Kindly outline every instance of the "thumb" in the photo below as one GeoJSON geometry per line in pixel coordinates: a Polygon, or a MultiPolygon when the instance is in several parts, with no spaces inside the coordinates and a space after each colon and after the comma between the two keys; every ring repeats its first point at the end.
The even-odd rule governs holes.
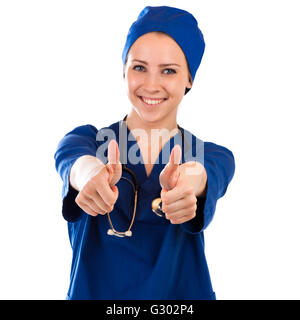
{"type": "Polygon", "coordinates": [[[181,158],[181,148],[177,143],[173,148],[171,152],[168,165],[169,165],[169,168],[170,172],[175,172],[178,168],[180,164],[181,158]]]}
{"type": "Polygon", "coordinates": [[[115,185],[120,179],[121,178],[122,170],[121,164],[119,160],[119,149],[118,144],[116,140],[112,140],[109,142],[108,149],[108,153],[107,158],[108,156],[108,162],[106,165],[106,167],[109,173],[109,177],[108,181],[110,185],[111,186],[115,185]]]}
{"type": "Polygon", "coordinates": [[[169,161],[165,167],[162,171],[160,175],[160,183],[162,188],[165,189],[170,190],[174,188],[176,186],[179,175],[179,167],[181,159],[182,151],[181,153],[181,148],[179,145],[175,145],[172,150],[170,156],[169,161]]]}

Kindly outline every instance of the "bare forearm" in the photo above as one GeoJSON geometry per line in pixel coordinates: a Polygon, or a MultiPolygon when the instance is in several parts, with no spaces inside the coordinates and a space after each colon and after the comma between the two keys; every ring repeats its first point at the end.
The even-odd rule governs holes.
{"type": "Polygon", "coordinates": [[[87,182],[95,175],[105,166],[101,160],[96,157],[88,155],[87,155],[79,157],[73,165],[70,172],[70,178],[69,176],[71,186],[75,189],[75,190],[80,191],[87,182]]]}

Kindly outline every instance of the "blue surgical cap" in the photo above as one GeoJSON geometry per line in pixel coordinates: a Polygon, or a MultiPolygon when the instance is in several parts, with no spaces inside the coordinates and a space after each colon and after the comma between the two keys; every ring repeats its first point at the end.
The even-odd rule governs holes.
{"type": "MultiPolygon", "coordinates": [[[[192,78],[193,81],[203,56],[205,45],[203,35],[194,16],[187,11],[173,7],[163,6],[154,7],[148,6],[142,10],[137,19],[130,27],[122,55],[123,64],[125,65],[128,52],[133,43],[141,36],[149,32],[157,31],[165,33],[173,38],[181,48],[185,55],[192,78]]],[[[186,89],[186,93],[190,90],[186,89]]]]}

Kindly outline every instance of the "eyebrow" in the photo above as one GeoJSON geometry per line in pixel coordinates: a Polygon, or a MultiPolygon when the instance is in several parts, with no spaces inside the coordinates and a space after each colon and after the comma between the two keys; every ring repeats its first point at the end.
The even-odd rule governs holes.
{"type": "MultiPolygon", "coordinates": [[[[159,67],[175,66],[180,67],[180,65],[173,63],[168,63],[166,64],[160,64],[159,67]]],[[[133,62],[136,62],[134,61],[142,63],[146,65],[148,65],[148,64],[147,62],[142,60],[134,59],[133,62]]]]}

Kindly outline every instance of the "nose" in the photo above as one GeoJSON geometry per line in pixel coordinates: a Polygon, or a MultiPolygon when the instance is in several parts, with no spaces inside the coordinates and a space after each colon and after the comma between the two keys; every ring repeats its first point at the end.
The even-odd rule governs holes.
{"type": "Polygon", "coordinates": [[[151,93],[155,92],[160,91],[161,86],[161,82],[159,77],[156,73],[152,73],[148,72],[145,76],[143,86],[145,90],[151,93]]]}

